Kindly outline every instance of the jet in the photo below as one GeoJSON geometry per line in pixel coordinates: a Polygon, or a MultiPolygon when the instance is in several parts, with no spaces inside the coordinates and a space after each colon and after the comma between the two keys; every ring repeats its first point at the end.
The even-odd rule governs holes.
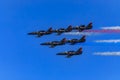
{"type": "Polygon", "coordinates": [[[92,22],[90,22],[87,26],[83,25],[77,26],[72,29],[77,30],[79,30],[79,32],[83,32],[81,31],[86,30],[92,29],[93,25],[92,27],[92,22]]]}
{"type": "Polygon", "coordinates": [[[60,41],[55,41],[49,42],[41,43],[41,45],[49,45],[51,49],[52,48],[53,48],[59,45],[64,45],[66,42],[66,38],[64,38],[60,41]]]}
{"type": "Polygon", "coordinates": [[[85,36],[86,38],[85,34],[82,38],[78,39],[74,39],[68,40],[68,43],[72,43],[70,44],[73,45],[77,43],[85,42],[86,41],[85,36]]]}
{"type": "Polygon", "coordinates": [[[82,48],[80,48],[76,51],[69,51],[57,53],[56,55],[66,55],[66,58],[70,58],[72,56],[77,55],[81,55],[82,53],[82,48]]]}
{"type": "Polygon", "coordinates": [[[53,31],[56,33],[58,34],[56,35],[60,35],[65,32],[71,32],[72,30],[72,26],[70,24],[67,29],[63,28],[61,28],[53,31]]]}
{"type": "Polygon", "coordinates": [[[40,37],[44,35],[48,35],[52,33],[53,31],[51,26],[47,31],[42,30],[37,32],[31,32],[27,34],[30,35],[37,35],[37,37],[40,37]]]}

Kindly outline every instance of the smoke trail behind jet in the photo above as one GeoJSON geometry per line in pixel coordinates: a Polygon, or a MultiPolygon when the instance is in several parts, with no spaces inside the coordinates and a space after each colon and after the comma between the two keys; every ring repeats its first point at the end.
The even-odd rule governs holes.
{"type": "Polygon", "coordinates": [[[110,27],[103,27],[100,29],[106,29],[104,30],[108,29],[113,30],[118,30],[119,29],[120,31],[120,26],[112,26],[110,27]]]}
{"type": "Polygon", "coordinates": [[[88,32],[69,32],[67,33],[63,33],[66,35],[89,35],[87,36],[92,35],[97,35],[101,33],[88,32]]]}
{"type": "Polygon", "coordinates": [[[97,40],[94,42],[99,43],[120,43],[120,39],[113,39],[109,40],[97,40]]]}
{"type": "Polygon", "coordinates": [[[120,56],[120,52],[98,52],[94,53],[94,55],[107,56],[120,56]]]}

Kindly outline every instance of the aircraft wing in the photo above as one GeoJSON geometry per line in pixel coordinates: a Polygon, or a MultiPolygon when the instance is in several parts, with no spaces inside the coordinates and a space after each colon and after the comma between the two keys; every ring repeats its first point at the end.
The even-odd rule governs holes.
{"type": "Polygon", "coordinates": [[[50,44],[50,48],[53,48],[57,45],[52,44],[50,44]]]}
{"type": "Polygon", "coordinates": [[[37,34],[37,37],[40,37],[44,35],[37,34]]]}
{"type": "Polygon", "coordinates": [[[60,35],[64,32],[57,32],[57,35],[60,35]]]}
{"type": "Polygon", "coordinates": [[[82,29],[83,28],[79,29],[79,32],[81,32],[85,30],[84,28],[82,29]]]}
{"type": "Polygon", "coordinates": [[[69,58],[74,55],[67,55],[66,58],[69,58]]]}
{"type": "Polygon", "coordinates": [[[78,42],[72,42],[69,44],[74,45],[78,42]]]}
{"type": "Polygon", "coordinates": [[[71,43],[69,44],[73,45],[79,42],[79,40],[74,40],[69,42],[71,43]]]}

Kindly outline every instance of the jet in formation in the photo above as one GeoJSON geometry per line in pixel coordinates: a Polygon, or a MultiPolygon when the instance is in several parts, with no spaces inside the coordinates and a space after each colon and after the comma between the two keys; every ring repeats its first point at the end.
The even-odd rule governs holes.
{"type": "Polygon", "coordinates": [[[77,43],[85,42],[86,41],[85,37],[87,36],[83,36],[82,38],[78,39],[74,39],[68,40],[68,44],[69,42],[72,46],[73,45],[77,43]]]}
{"type": "MultiPolygon", "coordinates": [[[[60,35],[64,33],[73,31],[73,30],[81,32],[85,30],[87,30],[92,29],[93,25],[92,27],[92,22],[91,22],[87,25],[74,26],[70,25],[66,28],[52,29],[52,27],[51,27],[47,30],[42,30],[34,32],[31,32],[27,34],[30,35],[34,35],[38,37],[44,36],[45,35],[49,35],[53,33],[57,33],[55,34],[60,35]]],[[[50,46],[50,48],[53,48],[57,46],[65,45],[67,43],[71,44],[69,45],[74,45],[78,43],[82,43],[86,41],[86,36],[83,36],[79,39],[69,39],[63,38],[62,40],[58,41],[54,41],[42,43],[40,44],[43,45],[50,46]]],[[[68,58],[69,58],[75,55],[81,55],[82,53],[82,48],[80,48],[76,51],[71,50],[73,51],[67,51],[58,53],[55,55],[63,55],[67,57],[68,58]]]]}
{"type": "Polygon", "coordinates": [[[85,36],[81,37],[83,38],[78,39],[74,39],[68,40],[65,38],[64,38],[60,41],[55,41],[49,42],[41,43],[41,45],[47,45],[51,47],[49,48],[54,48],[56,46],[65,45],[67,43],[71,43],[69,44],[73,45],[77,43],[81,43],[86,41],[85,36]]]}
{"type": "Polygon", "coordinates": [[[27,34],[29,35],[37,35],[37,37],[40,37],[44,35],[49,35],[53,33],[57,33],[57,35],[61,35],[62,33],[71,32],[73,30],[78,30],[80,32],[84,31],[82,30],[87,30],[92,29],[92,23],[89,23],[87,26],[83,25],[78,26],[74,27],[70,25],[69,24],[68,28],[64,29],[66,28],[61,28],[53,30],[51,26],[47,31],[43,30],[35,32],[31,32],[27,34]]]}
{"type": "Polygon", "coordinates": [[[84,31],[82,30],[87,30],[92,29],[93,25],[92,27],[92,22],[90,22],[87,26],[83,25],[78,26],[74,27],[73,26],[73,30],[78,30],[80,32],[84,31]]]}
{"type": "Polygon", "coordinates": [[[64,38],[60,41],[55,41],[49,42],[41,43],[41,45],[49,45],[51,47],[49,48],[54,48],[56,46],[60,45],[64,45],[66,42],[66,38],[64,38]]]}
{"type": "Polygon", "coordinates": [[[54,31],[56,33],[58,34],[56,35],[61,35],[63,33],[67,32],[71,32],[72,30],[72,26],[70,25],[69,24],[68,28],[64,29],[66,28],[61,28],[54,31]]]}
{"type": "Polygon", "coordinates": [[[28,35],[37,35],[37,37],[42,37],[40,36],[52,34],[53,31],[51,26],[47,31],[41,30],[42,31],[32,32],[28,33],[28,35]]]}
{"type": "Polygon", "coordinates": [[[64,55],[68,58],[70,58],[72,56],[77,55],[81,55],[82,53],[82,48],[80,48],[76,51],[67,51],[58,53],[55,55],[64,55]]]}

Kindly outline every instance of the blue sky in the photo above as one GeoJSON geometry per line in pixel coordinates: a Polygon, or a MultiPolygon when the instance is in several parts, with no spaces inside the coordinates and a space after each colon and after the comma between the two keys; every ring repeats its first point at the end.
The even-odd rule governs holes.
{"type": "Polygon", "coordinates": [[[66,28],[69,24],[74,25],[87,24],[92,21],[94,26],[93,29],[100,29],[100,27],[107,26],[116,26],[120,25],[120,7],[119,5],[120,1],[118,0],[98,0],[100,1],[92,0],[37,0],[3,0],[1,1],[0,2],[0,24],[1,28],[0,30],[1,34],[0,40],[1,38],[0,44],[1,42],[0,49],[0,80],[81,80],[89,80],[87,79],[96,80],[120,80],[120,75],[119,77],[120,71],[120,66],[119,61],[120,63],[120,57],[110,56],[96,56],[92,55],[94,52],[99,51],[97,52],[106,51],[120,51],[120,47],[119,49],[120,44],[100,44],[91,42],[94,40],[101,39],[119,39],[119,34],[113,35],[114,34],[109,35],[89,36],[87,36],[87,40],[86,43],[82,44],[78,44],[73,46],[69,45],[61,46],[51,49],[45,46],[38,45],[42,42],[50,41],[55,40],[60,40],[65,37],[68,38],[79,38],[82,36],[67,36],[65,35],[57,36],[54,34],[48,36],[44,36],[41,38],[36,38],[33,36],[28,36],[27,33],[33,31],[41,29],[42,30],[46,30],[51,26],[56,29],[61,27],[65,27],[66,28]],[[56,56],[56,53],[59,52],[69,50],[76,50],[80,47],[83,47],[83,55],[79,56],[75,56],[69,59],[67,59],[63,56],[56,56]]]}

